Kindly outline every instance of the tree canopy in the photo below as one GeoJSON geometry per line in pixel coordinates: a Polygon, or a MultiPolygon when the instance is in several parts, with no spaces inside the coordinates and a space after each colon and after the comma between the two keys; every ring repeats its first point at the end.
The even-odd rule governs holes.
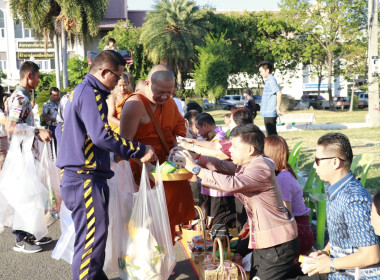
{"type": "Polygon", "coordinates": [[[205,19],[205,14],[195,2],[191,0],[157,0],[154,6],[154,10],[147,13],[146,20],[144,24],[140,39],[143,44],[146,53],[149,60],[155,64],[160,63],[164,63],[170,66],[177,74],[177,81],[180,88],[182,87],[182,74],[188,72],[192,69],[192,61],[195,57],[195,46],[202,44],[202,39],[206,34],[207,23],[205,19]]]}
{"type": "Polygon", "coordinates": [[[330,108],[333,108],[332,93],[331,85],[334,74],[334,67],[344,54],[344,46],[354,41],[366,36],[367,20],[367,0],[316,0],[312,2],[305,0],[282,0],[280,6],[283,17],[295,30],[295,36],[309,36],[322,47],[326,57],[328,76],[328,90],[329,94],[330,108]]]}
{"type": "Polygon", "coordinates": [[[208,96],[217,100],[226,92],[228,85],[228,78],[231,70],[230,57],[231,50],[229,41],[226,42],[224,38],[224,34],[218,37],[218,38],[208,34],[205,38],[205,45],[196,47],[198,53],[198,59],[199,63],[195,65],[194,78],[196,85],[195,90],[205,96],[208,96]]]}
{"type": "Polygon", "coordinates": [[[98,49],[102,51],[107,44],[109,38],[114,38],[116,41],[116,49],[121,50],[132,50],[133,54],[133,63],[129,69],[129,70],[136,80],[144,79],[147,77],[149,70],[152,66],[151,62],[147,60],[145,56],[143,50],[143,46],[139,39],[143,28],[135,27],[128,21],[118,21],[113,31],[108,32],[106,36],[101,39],[98,49]]]}

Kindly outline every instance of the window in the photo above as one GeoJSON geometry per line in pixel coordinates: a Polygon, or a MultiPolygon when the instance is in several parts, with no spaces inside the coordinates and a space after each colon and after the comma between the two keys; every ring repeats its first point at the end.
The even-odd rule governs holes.
{"type": "Polygon", "coordinates": [[[1,9],[0,11],[0,38],[5,38],[5,20],[4,13],[1,9]]]}
{"type": "Polygon", "coordinates": [[[6,52],[0,52],[0,70],[6,70],[7,68],[7,59],[6,52]]]}
{"type": "Polygon", "coordinates": [[[24,26],[22,22],[20,20],[19,22],[15,22],[14,26],[15,32],[15,38],[33,38],[33,33],[34,33],[32,29],[24,28],[24,26]]]}

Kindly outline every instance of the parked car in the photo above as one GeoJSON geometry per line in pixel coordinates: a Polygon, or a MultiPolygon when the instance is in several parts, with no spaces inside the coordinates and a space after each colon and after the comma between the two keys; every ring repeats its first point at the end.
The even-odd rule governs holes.
{"type": "Polygon", "coordinates": [[[202,103],[204,110],[209,110],[210,108],[210,104],[208,99],[203,99],[202,103]]]}
{"type": "Polygon", "coordinates": [[[226,101],[232,104],[237,105],[244,105],[244,101],[245,99],[244,95],[226,95],[222,98],[226,101]]]}
{"type": "Polygon", "coordinates": [[[350,99],[347,97],[334,97],[333,99],[334,107],[338,109],[348,109],[350,106],[350,99]]]}
{"type": "Polygon", "coordinates": [[[362,109],[368,107],[368,92],[362,92],[358,94],[358,107],[362,109]]]}
{"type": "Polygon", "coordinates": [[[252,95],[252,96],[255,100],[256,103],[260,105],[261,105],[262,96],[258,95],[252,95]]]}
{"type": "Polygon", "coordinates": [[[231,103],[227,101],[223,98],[220,98],[218,102],[222,109],[226,110],[230,110],[232,108],[236,106],[236,105],[231,103]]]}
{"type": "Polygon", "coordinates": [[[300,101],[300,109],[308,109],[312,106],[315,110],[316,109],[318,108],[317,104],[319,103],[320,110],[321,109],[327,109],[330,107],[329,103],[330,102],[323,97],[324,96],[319,96],[319,101],[318,99],[318,95],[315,95],[311,94],[309,95],[303,94],[300,101]]]}

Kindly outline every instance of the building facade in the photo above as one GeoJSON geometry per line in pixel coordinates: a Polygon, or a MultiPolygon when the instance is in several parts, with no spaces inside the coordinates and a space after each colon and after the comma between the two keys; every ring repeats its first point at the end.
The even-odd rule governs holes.
{"type": "MultiPolygon", "coordinates": [[[[20,67],[24,61],[31,60],[39,65],[41,72],[50,72],[55,70],[55,51],[53,43],[49,42],[47,49],[45,53],[44,43],[35,39],[33,30],[26,28],[22,22],[14,22],[10,8],[10,0],[0,0],[0,70],[7,76],[2,81],[2,85],[9,90],[13,89],[19,82],[19,71],[20,67]]],[[[85,45],[77,41],[72,45],[68,42],[67,57],[78,55],[84,58],[88,50],[97,50],[101,38],[105,36],[109,30],[113,30],[117,21],[127,19],[131,13],[131,23],[136,23],[136,26],[141,26],[145,15],[145,11],[132,11],[128,12],[127,4],[127,0],[109,0],[109,4],[105,18],[99,23],[99,34],[85,45]]]]}

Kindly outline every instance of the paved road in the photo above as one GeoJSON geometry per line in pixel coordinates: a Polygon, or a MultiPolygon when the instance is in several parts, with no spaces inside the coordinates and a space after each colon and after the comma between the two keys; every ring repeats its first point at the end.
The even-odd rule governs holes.
{"type": "MultiPolygon", "coordinates": [[[[67,280],[71,279],[71,266],[63,260],[58,261],[51,258],[51,254],[60,235],[59,220],[49,227],[49,235],[53,238],[54,242],[44,246],[44,250],[38,253],[32,254],[27,254],[13,251],[13,246],[15,238],[10,229],[6,228],[2,234],[0,234],[0,280],[67,280]]],[[[177,263],[176,268],[175,266],[176,275],[169,278],[170,280],[179,279],[185,279],[192,280],[198,279],[193,271],[189,262],[186,257],[180,244],[178,242],[175,247],[177,263]]],[[[118,275],[109,275],[109,279],[115,280],[118,279],[118,275]]]]}

